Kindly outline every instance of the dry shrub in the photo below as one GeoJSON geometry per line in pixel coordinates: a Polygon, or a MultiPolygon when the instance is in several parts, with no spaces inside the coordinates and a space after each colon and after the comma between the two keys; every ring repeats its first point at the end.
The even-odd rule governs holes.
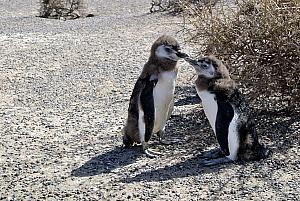
{"type": "Polygon", "coordinates": [[[172,10],[181,9],[181,6],[178,5],[179,0],[152,0],[151,3],[150,11],[151,13],[156,12],[161,12],[168,11],[172,10]]]}
{"type": "Polygon", "coordinates": [[[48,18],[61,19],[75,19],[84,16],[88,17],[93,16],[90,14],[86,15],[85,12],[85,7],[84,0],[40,0],[40,17],[48,18]]]}
{"type": "Polygon", "coordinates": [[[173,14],[179,14],[183,12],[185,7],[183,5],[191,4],[199,6],[206,5],[214,5],[220,0],[152,0],[151,3],[150,13],[151,12],[160,12],[167,11],[173,14]]]}
{"type": "Polygon", "coordinates": [[[299,0],[257,0],[221,1],[215,5],[204,5],[198,6],[185,0],[180,2],[185,12],[186,21],[189,21],[192,26],[190,41],[195,42],[203,48],[200,54],[214,54],[223,60],[229,66],[233,76],[241,85],[242,90],[252,102],[264,109],[281,109],[294,111],[299,106],[300,94],[300,85],[299,81],[300,69],[300,5],[299,0]]]}

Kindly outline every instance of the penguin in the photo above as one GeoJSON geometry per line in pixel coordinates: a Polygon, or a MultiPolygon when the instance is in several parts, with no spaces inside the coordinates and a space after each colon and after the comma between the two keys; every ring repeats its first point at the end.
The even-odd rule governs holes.
{"type": "Polygon", "coordinates": [[[167,120],[171,115],[174,105],[174,101],[173,99],[178,71],[177,62],[178,60],[187,56],[185,53],[180,52],[180,47],[178,42],[173,37],[166,35],[162,35],[153,43],[148,61],[146,62],[140,75],[136,82],[129,101],[128,116],[123,130],[123,143],[125,147],[129,147],[136,143],[141,143],[145,154],[150,157],[154,157],[161,154],[159,152],[155,152],[148,149],[148,143],[153,133],[154,134],[158,134],[160,142],[162,142],[162,138],[167,120]]]}
{"type": "Polygon", "coordinates": [[[221,147],[204,155],[204,165],[208,166],[231,162],[240,160],[241,161],[258,160],[266,158],[271,153],[265,146],[260,144],[258,138],[253,117],[253,112],[237,87],[235,81],[231,79],[227,67],[217,58],[211,55],[212,56],[206,56],[199,59],[194,59],[187,57],[185,59],[189,64],[193,66],[198,76],[195,82],[197,93],[202,101],[202,106],[220,146],[221,147]]]}

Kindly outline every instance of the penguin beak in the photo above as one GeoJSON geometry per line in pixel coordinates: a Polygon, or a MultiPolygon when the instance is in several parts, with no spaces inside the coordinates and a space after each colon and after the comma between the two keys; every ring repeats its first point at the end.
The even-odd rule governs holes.
{"type": "Polygon", "coordinates": [[[197,60],[192,59],[189,57],[185,57],[187,58],[184,58],[186,62],[188,62],[197,72],[201,70],[201,68],[198,64],[197,60]]]}
{"type": "Polygon", "coordinates": [[[198,66],[197,61],[192,59],[189,57],[184,57],[185,61],[187,61],[190,65],[194,66],[198,66]]]}
{"type": "Polygon", "coordinates": [[[190,56],[186,54],[178,51],[176,54],[179,58],[185,58],[190,56]]]}

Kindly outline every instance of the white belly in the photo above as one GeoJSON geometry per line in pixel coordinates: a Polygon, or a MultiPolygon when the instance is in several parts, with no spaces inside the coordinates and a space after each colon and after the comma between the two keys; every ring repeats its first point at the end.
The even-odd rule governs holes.
{"type": "Polygon", "coordinates": [[[236,160],[237,158],[238,151],[239,147],[239,137],[237,127],[237,122],[239,117],[238,116],[235,112],[233,118],[229,125],[228,134],[228,146],[230,155],[228,156],[226,156],[232,160],[236,160]]]}
{"type": "Polygon", "coordinates": [[[172,101],[174,94],[175,87],[176,83],[177,73],[176,71],[167,71],[159,74],[158,79],[158,81],[153,91],[154,102],[155,112],[155,121],[154,126],[153,133],[155,133],[163,129],[164,129],[165,125],[167,121],[170,105],[172,101]]]}
{"type": "MultiPolygon", "coordinates": [[[[215,95],[207,91],[208,90],[202,91],[198,91],[197,89],[197,92],[202,101],[202,106],[203,104],[204,111],[215,134],[215,126],[217,113],[218,109],[217,102],[215,99],[215,95]]],[[[239,147],[239,140],[237,128],[238,115],[234,112],[234,117],[229,125],[228,134],[228,146],[230,155],[226,157],[232,160],[236,160],[237,158],[238,151],[239,147]]]]}
{"type": "Polygon", "coordinates": [[[215,94],[213,94],[206,90],[200,91],[197,90],[197,92],[200,98],[201,98],[202,104],[205,114],[208,119],[211,126],[215,134],[215,125],[217,113],[218,108],[217,103],[215,99],[215,94]]]}

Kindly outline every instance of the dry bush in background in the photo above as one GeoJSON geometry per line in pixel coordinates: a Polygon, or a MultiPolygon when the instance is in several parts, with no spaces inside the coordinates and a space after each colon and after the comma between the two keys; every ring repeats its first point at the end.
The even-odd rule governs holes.
{"type": "Polygon", "coordinates": [[[188,0],[181,0],[181,5],[184,12],[185,19],[192,28],[190,31],[190,41],[195,42],[204,49],[199,50],[199,54],[214,54],[225,62],[230,68],[234,78],[240,83],[244,93],[258,108],[270,110],[270,109],[290,111],[299,110],[300,90],[299,76],[300,74],[300,0],[258,0],[220,1],[216,4],[204,4],[200,5],[188,0]]]}
{"type": "Polygon", "coordinates": [[[85,0],[40,0],[40,17],[48,18],[61,19],[75,19],[84,16],[88,17],[93,16],[90,14],[86,15],[85,13],[86,7],[84,1],[85,0]]]}
{"type": "Polygon", "coordinates": [[[151,13],[154,12],[160,12],[167,11],[171,9],[175,9],[179,7],[174,4],[177,4],[178,0],[152,0],[151,3],[150,11],[151,13]]]}
{"type": "Polygon", "coordinates": [[[151,3],[150,13],[151,12],[167,11],[174,14],[179,14],[183,12],[185,8],[183,5],[189,4],[198,5],[196,6],[209,5],[214,5],[220,0],[152,0],[151,3]]]}

